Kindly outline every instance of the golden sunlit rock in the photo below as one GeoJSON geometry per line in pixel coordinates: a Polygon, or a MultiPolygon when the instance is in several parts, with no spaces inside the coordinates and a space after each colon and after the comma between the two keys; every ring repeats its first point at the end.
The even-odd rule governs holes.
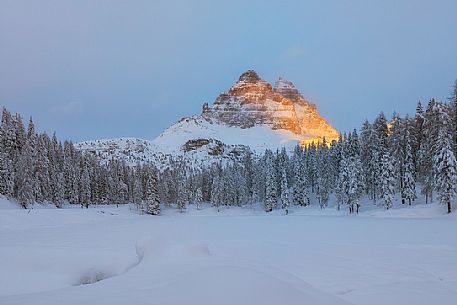
{"type": "Polygon", "coordinates": [[[318,112],[316,105],[304,99],[293,83],[280,77],[276,82],[274,86],[259,77],[255,71],[249,70],[241,75],[238,81],[226,92],[219,95],[211,108],[204,104],[204,110],[202,115],[208,118],[214,118],[226,124],[243,128],[249,128],[258,125],[265,124],[270,125],[272,129],[282,129],[290,131],[301,138],[301,143],[314,143],[321,142],[324,136],[328,144],[333,140],[337,140],[339,135],[336,129],[331,126],[318,112]]]}

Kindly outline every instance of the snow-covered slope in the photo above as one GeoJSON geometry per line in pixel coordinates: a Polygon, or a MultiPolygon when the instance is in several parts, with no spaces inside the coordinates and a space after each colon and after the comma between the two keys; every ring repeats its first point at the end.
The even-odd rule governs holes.
{"type": "Polygon", "coordinates": [[[97,154],[104,160],[108,160],[114,157],[124,159],[130,164],[134,164],[138,162],[151,162],[163,167],[170,158],[180,158],[191,164],[199,166],[203,164],[230,161],[241,157],[248,148],[255,153],[263,153],[267,148],[274,149],[285,147],[290,151],[299,143],[321,140],[324,136],[328,142],[338,138],[338,132],[322,118],[318,112],[315,104],[305,100],[293,83],[280,77],[273,86],[259,77],[255,71],[249,70],[241,75],[236,83],[227,91],[218,96],[212,106],[205,103],[201,115],[196,115],[182,119],[168,128],[152,141],[126,138],[80,142],[76,145],[77,149],[97,154]]]}
{"type": "Polygon", "coordinates": [[[282,147],[293,148],[302,138],[298,135],[284,129],[272,130],[268,125],[256,125],[250,128],[243,128],[236,126],[229,126],[201,116],[192,116],[194,117],[185,118],[181,120],[167,129],[155,139],[151,142],[157,147],[160,147],[161,151],[168,153],[175,153],[181,150],[182,144],[193,139],[216,139],[228,145],[236,145],[240,144],[250,147],[253,151],[262,152],[267,148],[274,149],[282,147]]]}

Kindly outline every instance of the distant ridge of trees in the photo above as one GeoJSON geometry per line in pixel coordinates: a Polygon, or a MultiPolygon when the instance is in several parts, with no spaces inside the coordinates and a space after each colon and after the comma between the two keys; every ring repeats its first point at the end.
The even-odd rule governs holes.
{"type": "Polygon", "coordinates": [[[448,213],[452,210],[451,201],[457,193],[457,81],[450,102],[441,102],[431,98],[425,110],[419,101],[414,117],[402,117],[394,113],[389,123],[382,112],[373,122],[365,121],[359,132],[355,130],[340,135],[339,139],[328,144],[324,138],[321,143],[313,143],[305,147],[297,146],[290,156],[284,149],[274,152],[267,149],[261,157],[248,151],[240,161],[234,161],[226,165],[214,164],[206,168],[194,169],[179,160],[172,160],[170,166],[160,172],[151,164],[138,164],[130,168],[123,160],[114,159],[103,165],[95,154],[79,152],[70,141],[59,142],[55,134],[50,138],[46,133],[37,134],[31,118],[26,129],[19,114],[12,115],[7,109],[3,109],[0,131],[0,193],[16,200],[26,209],[32,202],[52,202],[59,208],[65,202],[86,207],[90,204],[110,204],[135,203],[142,212],[156,215],[160,213],[160,205],[176,204],[180,211],[184,211],[189,203],[211,202],[215,206],[235,206],[263,202],[266,213],[280,207],[286,214],[290,204],[305,206],[310,204],[309,192],[314,193],[321,208],[327,207],[331,192],[335,193],[338,210],[341,205],[347,205],[350,213],[358,213],[362,196],[366,196],[376,202],[381,202],[387,209],[391,208],[394,197],[399,195],[403,204],[411,204],[417,198],[416,185],[420,185],[420,192],[430,203],[435,193],[440,202],[447,205],[448,213]]]}

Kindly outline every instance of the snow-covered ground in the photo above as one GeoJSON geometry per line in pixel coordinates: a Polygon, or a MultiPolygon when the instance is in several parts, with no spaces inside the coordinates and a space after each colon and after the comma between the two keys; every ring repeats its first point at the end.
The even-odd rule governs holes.
{"type": "Polygon", "coordinates": [[[209,207],[197,211],[192,205],[184,214],[168,208],[158,217],[137,214],[126,206],[98,206],[83,210],[77,207],[59,209],[37,205],[31,210],[20,209],[2,198],[0,204],[0,305],[135,304],[210,304],[310,304],[364,304],[377,305],[430,304],[457,305],[457,214],[445,215],[445,207],[437,204],[398,207],[389,211],[365,208],[360,215],[347,215],[346,209],[340,211],[330,208],[323,211],[315,207],[295,208],[285,217],[279,210],[268,216],[259,207],[222,209],[220,213],[209,207]]]}

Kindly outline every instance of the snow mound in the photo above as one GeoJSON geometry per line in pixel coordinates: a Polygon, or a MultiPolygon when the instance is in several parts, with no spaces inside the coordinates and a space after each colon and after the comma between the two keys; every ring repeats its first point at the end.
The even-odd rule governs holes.
{"type": "Polygon", "coordinates": [[[84,285],[93,284],[108,278],[115,276],[116,274],[114,273],[110,270],[103,270],[95,268],[90,268],[83,273],[80,278],[75,284],[76,285],[84,285]]]}
{"type": "Polygon", "coordinates": [[[183,241],[179,242],[172,242],[172,241],[159,238],[143,238],[136,242],[136,252],[138,259],[138,263],[142,263],[144,261],[167,261],[172,260],[205,257],[210,256],[210,251],[208,245],[202,242],[183,241]]]}

